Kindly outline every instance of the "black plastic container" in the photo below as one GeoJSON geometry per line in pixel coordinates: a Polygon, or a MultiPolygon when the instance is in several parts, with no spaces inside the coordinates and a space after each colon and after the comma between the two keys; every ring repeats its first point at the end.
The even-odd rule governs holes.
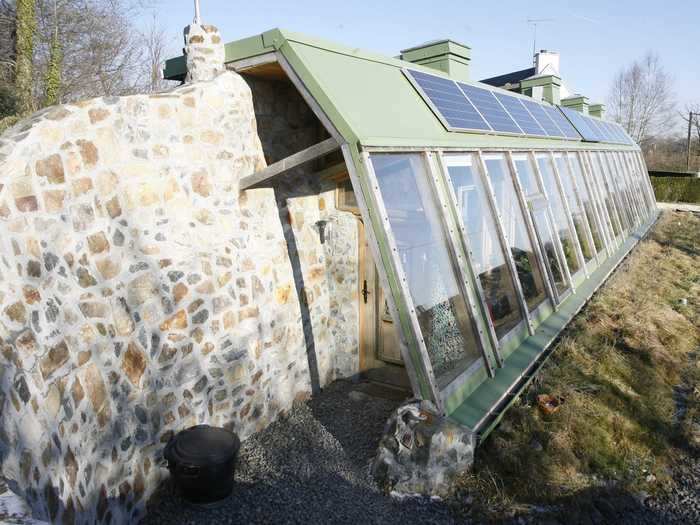
{"type": "Polygon", "coordinates": [[[194,504],[211,504],[226,498],[232,493],[234,480],[235,466],[240,446],[240,440],[235,434],[225,429],[206,425],[198,425],[180,432],[171,439],[164,450],[164,457],[167,461],[169,470],[176,488],[184,499],[194,504]]]}

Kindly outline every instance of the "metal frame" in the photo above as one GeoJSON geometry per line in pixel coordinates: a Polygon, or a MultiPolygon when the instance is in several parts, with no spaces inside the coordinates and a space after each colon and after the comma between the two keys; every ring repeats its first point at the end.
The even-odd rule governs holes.
{"type": "Polygon", "coordinates": [[[561,178],[554,154],[550,150],[549,155],[550,162],[552,167],[556,185],[559,191],[569,225],[570,232],[574,240],[577,258],[586,278],[589,277],[588,269],[586,263],[582,250],[571,211],[561,178]]]}
{"type": "Polygon", "coordinates": [[[595,259],[598,264],[601,264],[604,259],[601,252],[606,251],[606,242],[596,204],[593,196],[586,185],[584,171],[579,157],[574,154],[568,153],[564,153],[569,167],[572,185],[582,211],[586,218],[586,223],[590,237],[589,241],[596,252],[595,259]],[[595,245],[592,229],[584,201],[581,195],[584,189],[589,200],[592,217],[597,231],[602,243],[602,249],[598,250],[595,245]],[[584,181],[584,188],[580,188],[576,176],[574,175],[575,171],[574,162],[576,162],[580,170],[582,180],[584,181]]]}
{"type": "MultiPolygon", "coordinates": [[[[486,319],[487,330],[491,339],[491,344],[487,343],[483,328],[479,324],[484,321],[483,312],[478,311],[469,282],[474,275],[471,257],[458,248],[460,236],[454,231],[460,223],[455,220],[455,211],[451,209],[449,204],[451,200],[445,193],[445,182],[441,175],[439,166],[435,166],[433,161],[436,156],[434,152],[424,152],[424,160],[427,164],[433,198],[440,205],[443,230],[448,243],[452,265],[456,271],[461,292],[470,311],[473,331],[478,334],[480,348],[489,376],[494,377],[494,367],[492,361],[493,357],[489,353],[489,346],[493,351],[497,366],[501,366],[502,362],[498,350],[498,341],[491,334],[492,327],[488,315],[486,319]],[[469,265],[469,275],[466,270],[467,260],[469,265]]],[[[450,384],[460,377],[458,375],[450,384]]]]}
{"type": "Polygon", "coordinates": [[[627,192],[634,207],[633,211],[635,212],[636,218],[635,226],[639,225],[643,220],[643,216],[639,199],[639,196],[636,187],[631,179],[628,166],[624,162],[624,160],[619,152],[613,152],[612,155],[618,167],[618,172],[621,176],[627,190],[627,192]]]}
{"type": "MultiPolygon", "coordinates": [[[[411,334],[415,342],[428,382],[432,397],[439,411],[443,412],[443,402],[420,326],[401,261],[398,258],[398,250],[385,206],[379,190],[378,182],[368,152],[361,152],[360,156],[369,184],[368,188],[372,195],[373,202],[383,226],[383,231],[389,248],[388,253],[389,261],[385,261],[381,256],[378,243],[377,248],[379,257],[377,261],[390,262],[392,271],[397,278],[397,284],[400,290],[410,323],[411,334]]],[[[403,327],[399,316],[398,302],[393,296],[394,291],[389,284],[388,276],[382,278],[382,273],[387,271],[378,264],[378,269],[383,286],[388,285],[385,289],[391,291],[384,297],[390,297],[396,302],[394,306],[390,306],[394,322],[398,321],[397,326],[403,327]]],[[[412,363],[409,347],[407,344],[405,354],[402,353],[405,363],[412,363]]]]}
{"type": "Polygon", "coordinates": [[[596,178],[593,172],[586,152],[578,153],[578,159],[583,171],[583,179],[594,204],[601,228],[606,252],[606,258],[611,256],[614,251],[615,241],[614,232],[612,228],[612,220],[609,214],[601,191],[597,184],[596,178]]]}
{"type": "MultiPolygon", "coordinates": [[[[488,330],[497,365],[502,366],[502,361],[500,353],[500,344],[492,322],[490,318],[484,292],[479,277],[474,269],[473,253],[470,242],[466,233],[466,228],[461,219],[461,215],[458,203],[446,161],[445,157],[442,153],[438,151],[436,157],[445,183],[449,204],[449,210],[453,216],[459,231],[459,240],[462,245],[462,251],[467,255],[464,259],[469,267],[469,275],[478,294],[481,313],[481,317],[487,320],[488,330]]],[[[464,155],[473,155],[473,153],[465,153],[464,155]]]]}
{"type": "MultiPolygon", "coordinates": [[[[513,259],[509,241],[503,225],[502,216],[497,206],[496,197],[488,172],[484,156],[478,149],[475,155],[478,165],[479,175],[487,194],[487,199],[496,227],[503,253],[511,275],[511,279],[517,293],[522,318],[527,324],[528,330],[530,334],[534,334],[534,328],[530,317],[529,312],[520,281],[517,274],[517,268],[513,259]]],[[[500,154],[501,159],[504,163],[506,169],[511,169],[504,154],[500,154]]]]}
{"type": "Polygon", "coordinates": [[[528,235],[531,244],[539,263],[544,285],[551,304],[555,311],[558,309],[559,297],[548,265],[542,250],[539,237],[534,226],[534,221],[530,213],[528,202],[521,185],[517,168],[513,155],[523,155],[526,161],[532,165],[532,161],[528,151],[519,152],[507,151],[506,157],[511,173],[511,178],[520,206],[522,215],[525,222],[528,235]]]}
{"type": "Polygon", "coordinates": [[[622,220],[621,206],[618,193],[612,182],[612,174],[609,168],[606,172],[605,164],[600,155],[601,152],[593,152],[592,154],[593,158],[597,158],[597,163],[600,170],[599,172],[600,178],[607,191],[610,195],[620,231],[620,243],[624,241],[625,234],[629,229],[622,220]]]}
{"type": "Polygon", "coordinates": [[[634,229],[635,223],[635,216],[633,212],[632,205],[626,192],[618,168],[615,163],[614,158],[607,152],[602,157],[609,173],[609,181],[618,196],[618,202],[622,210],[622,215],[628,227],[626,228],[630,231],[634,229]]]}
{"type": "MultiPolygon", "coordinates": [[[[532,163],[538,184],[547,204],[547,212],[548,218],[552,232],[552,236],[554,240],[555,250],[558,256],[560,265],[564,272],[566,278],[568,282],[571,293],[575,293],[576,287],[566,259],[561,240],[555,229],[557,225],[552,212],[551,201],[547,193],[539,166],[537,162],[537,154],[530,152],[532,156],[533,163],[532,163]]],[[[545,153],[539,153],[543,156],[551,162],[551,158],[545,153]]],[[[570,235],[573,235],[570,230],[570,235]]]]}
{"type": "Polygon", "coordinates": [[[642,216],[646,219],[650,216],[651,210],[651,205],[644,183],[642,179],[642,175],[632,160],[633,154],[629,152],[621,152],[621,158],[627,167],[628,173],[639,199],[641,208],[642,216]]]}
{"type": "Polygon", "coordinates": [[[603,174],[600,173],[599,165],[596,167],[592,153],[595,153],[590,151],[584,154],[589,164],[592,179],[597,186],[601,197],[601,200],[610,219],[610,232],[616,248],[618,248],[621,244],[624,230],[623,229],[617,213],[617,208],[613,197],[606,185],[603,174]],[[609,200],[612,211],[608,208],[606,198],[609,200]],[[616,236],[615,232],[615,224],[619,232],[616,236]]]}

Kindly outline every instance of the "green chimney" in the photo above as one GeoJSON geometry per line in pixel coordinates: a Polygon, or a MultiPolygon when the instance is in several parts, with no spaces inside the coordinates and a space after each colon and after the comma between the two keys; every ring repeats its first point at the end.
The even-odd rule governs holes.
{"type": "Polygon", "coordinates": [[[582,95],[575,95],[562,99],[561,100],[561,106],[569,108],[575,110],[583,114],[589,114],[589,102],[587,97],[582,95]]]}
{"type": "Polygon", "coordinates": [[[600,118],[604,118],[606,110],[605,105],[601,103],[597,103],[595,104],[590,104],[589,109],[589,115],[600,118]]]}
{"type": "Polygon", "coordinates": [[[471,51],[469,47],[450,40],[442,40],[429,43],[401,51],[400,57],[402,60],[432,68],[446,73],[457,80],[469,81],[469,64],[471,51]]]}
{"type": "Polygon", "coordinates": [[[544,100],[552,104],[560,104],[560,93],[561,81],[560,77],[553,75],[543,75],[532,77],[522,80],[520,84],[521,93],[531,97],[537,100],[544,100]]]}

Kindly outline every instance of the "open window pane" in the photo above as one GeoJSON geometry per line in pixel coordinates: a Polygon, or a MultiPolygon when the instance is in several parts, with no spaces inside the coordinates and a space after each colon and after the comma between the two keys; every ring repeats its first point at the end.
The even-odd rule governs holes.
{"type": "Polygon", "coordinates": [[[445,161],[469,243],[474,270],[480,281],[484,294],[486,303],[497,337],[502,338],[522,320],[518,297],[509,267],[505,258],[484,185],[477,168],[472,155],[447,155],[445,161]]]}
{"type": "Polygon", "coordinates": [[[526,230],[525,221],[519,202],[508,165],[505,160],[504,155],[484,155],[488,178],[494,192],[497,210],[501,217],[502,227],[512,255],[525,300],[531,313],[546,299],[545,288],[542,269],[537,258],[526,230]]]}
{"type": "Polygon", "coordinates": [[[589,242],[586,218],[583,211],[574,188],[567,160],[564,154],[557,154],[555,158],[565,197],[571,213],[577,237],[579,241],[584,259],[587,262],[593,259],[596,253],[594,246],[589,242]]]}
{"type": "Polygon", "coordinates": [[[406,277],[408,287],[429,356],[440,388],[445,386],[482,357],[474,332],[471,315],[466,303],[460,292],[456,270],[452,263],[448,242],[443,229],[440,213],[441,208],[436,202],[429,183],[427,170],[422,156],[418,154],[378,154],[370,156],[387,213],[389,224],[397,245],[399,259],[406,277]]]}
{"type": "Polygon", "coordinates": [[[571,175],[576,187],[581,202],[589,224],[594,245],[595,252],[600,253],[603,249],[604,245],[603,236],[599,229],[596,219],[596,214],[594,201],[587,187],[578,155],[570,153],[569,157],[571,168],[571,175]]]}
{"type": "Polygon", "coordinates": [[[554,177],[555,177],[549,156],[543,155],[537,155],[537,163],[540,171],[552,214],[554,222],[555,233],[560,240],[568,268],[571,275],[573,275],[581,269],[576,252],[576,248],[575,241],[572,237],[564,205],[554,177]]]}

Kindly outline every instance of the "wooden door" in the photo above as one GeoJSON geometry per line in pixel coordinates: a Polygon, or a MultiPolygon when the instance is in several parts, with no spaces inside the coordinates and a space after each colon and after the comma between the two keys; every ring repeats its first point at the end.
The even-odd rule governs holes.
{"type": "Polygon", "coordinates": [[[403,364],[400,349],[400,340],[381,287],[365,234],[365,228],[362,220],[358,218],[359,268],[360,340],[360,370],[366,370],[384,366],[389,363],[394,364],[403,364]]]}

